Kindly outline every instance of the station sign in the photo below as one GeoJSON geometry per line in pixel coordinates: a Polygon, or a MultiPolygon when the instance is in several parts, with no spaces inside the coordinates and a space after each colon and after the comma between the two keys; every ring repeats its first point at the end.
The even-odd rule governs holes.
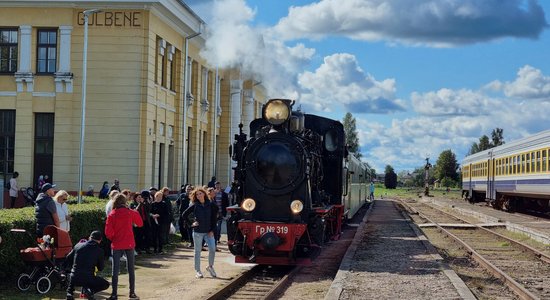
{"type": "MultiPolygon", "coordinates": [[[[97,13],[91,14],[88,19],[88,26],[105,27],[125,27],[138,28],[142,26],[143,22],[143,15],[141,11],[102,11],[97,13]]],[[[84,15],[83,11],[79,11],[77,15],[77,24],[83,27],[84,23],[84,15]]]]}

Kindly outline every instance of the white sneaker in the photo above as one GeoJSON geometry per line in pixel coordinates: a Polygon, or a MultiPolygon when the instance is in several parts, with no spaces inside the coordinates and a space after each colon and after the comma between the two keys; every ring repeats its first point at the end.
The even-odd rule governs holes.
{"type": "Polygon", "coordinates": [[[206,269],[210,274],[211,276],[215,278],[216,276],[217,278],[217,275],[215,271],[212,266],[208,266],[206,269]]]}
{"type": "Polygon", "coordinates": [[[203,278],[204,277],[202,273],[203,272],[197,271],[195,277],[198,278],[203,278]]]}
{"type": "Polygon", "coordinates": [[[120,261],[127,261],[127,258],[124,254],[122,257],[121,255],[120,261]]]}

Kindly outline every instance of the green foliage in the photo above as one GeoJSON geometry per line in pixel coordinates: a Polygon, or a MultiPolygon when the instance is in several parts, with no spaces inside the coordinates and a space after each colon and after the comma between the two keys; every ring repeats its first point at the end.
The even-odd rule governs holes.
{"type": "Polygon", "coordinates": [[[492,140],[492,147],[494,147],[502,145],[505,143],[503,136],[503,129],[501,128],[494,128],[491,134],[492,140]]]}
{"type": "MultiPolygon", "coordinates": [[[[34,207],[26,207],[17,209],[6,209],[0,210],[0,235],[2,239],[0,246],[0,279],[4,279],[13,278],[25,270],[25,266],[19,255],[19,250],[24,248],[37,246],[34,240],[36,227],[34,207]],[[13,228],[24,229],[31,234],[32,238],[25,234],[9,232],[13,228]]],[[[73,217],[70,234],[73,245],[82,238],[87,238],[92,230],[97,230],[104,231],[105,211],[105,201],[95,201],[89,198],[89,203],[77,205],[69,205],[69,212],[73,217]]]]}
{"type": "Polygon", "coordinates": [[[343,121],[343,125],[345,134],[346,143],[348,146],[348,150],[353,153],[358,159],[362,157],[362,155],[360,151],[358,134],[356,127],[356,120],[349,111],[344,117],[343,121]]]}
{"type": "Polygon", "coordinates": [[[458,164],[456,159],[456,155],[449,149],[441,152],[435,166],[435,176],[438,180],[442,181],[446,177],[452,180],[456,181],[458,178],[458,164]]]}
{"type": "Polygon", "coordinates": [[[385,175],[384,184],[386,188],[391,189],[395,189],[397,186],[397,175],[394,171],[393,167],[392,167],[389,165],[388,164],[385,168],[385,175]]]}
{"type": "Polygon", "coordinates": [[[443,177],[445,178],[442,178],[440,182],[441,182],[441,186],[446,188],[449,187],[455,187],[456,185],[456,181],[451,178],[447,177],[443,177]]]}
{"type": "Polygon", "coordinates": [[[487,135],[483,135],[483,136],[479,138],[479,143],[474,142],[471,146],[471,147],[468,154],[470,155],[479,152],[498,146],[499,146],[505,143],[503,135],[503,129],[501,128],[496,128],[492,130],[491,137],[491,141],[487,135]]]}

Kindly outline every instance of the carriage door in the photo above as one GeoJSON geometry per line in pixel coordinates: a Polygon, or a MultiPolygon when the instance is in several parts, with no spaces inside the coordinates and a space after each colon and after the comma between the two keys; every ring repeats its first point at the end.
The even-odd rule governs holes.
{"type": "Polygon", "coordinates": [[[489,152],[490,158],[487,162],[487,184],[486,199],[493,200],[495,200],[495,194],[494,181],[495,179],[494,160],[492,157],[492,152],[489,152]]]}

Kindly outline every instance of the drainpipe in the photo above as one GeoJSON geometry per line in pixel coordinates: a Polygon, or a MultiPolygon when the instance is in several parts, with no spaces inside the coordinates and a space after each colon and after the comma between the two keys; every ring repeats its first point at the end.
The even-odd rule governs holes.
{"type": "Polygon", "coordinates": [[[217,126],[218,111],[219,103],[219,92],[220,86],[219,71],[217,66],[216,69],[216,74],[215,79],[216,77],[215,96],[214,110],[213,123],[213,127],[214,139],[213,152],[214,176],[217,176],[217,134],[216,136],[217,126]]]}
{"type": "Polygon", "coordinates": [[[188,41],[193,38],[199,36],[202,32],[197,32],[185,38],[185,46],[184,44],[185,52],[184,75],[184,82],[183,105],[183,113],[182,138],[182,181],[181,185],[187,183],[187,149],[186,145],[187,135],[187,104],[188,82],[188,72],[189,74],[188,65],[188,41]]]}

